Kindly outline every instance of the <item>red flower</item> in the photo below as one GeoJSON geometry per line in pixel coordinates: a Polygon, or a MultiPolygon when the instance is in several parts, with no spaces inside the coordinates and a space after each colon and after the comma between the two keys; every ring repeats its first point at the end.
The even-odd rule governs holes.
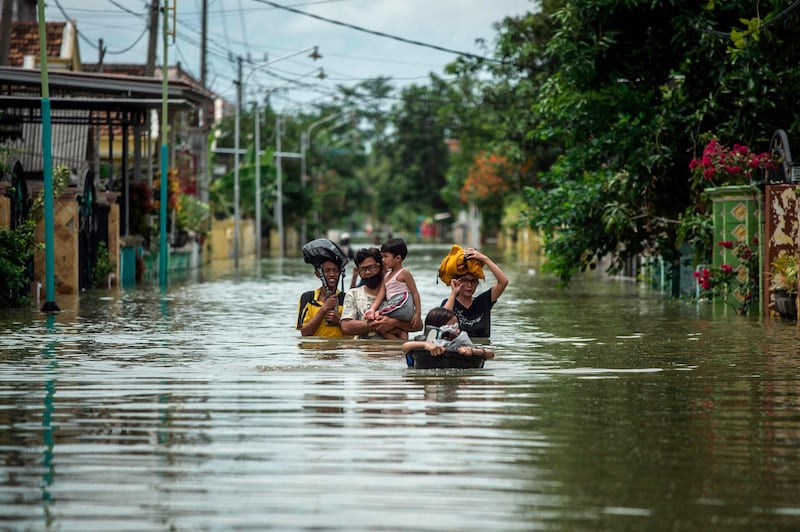
{"type": "Polygon", "coordinates": [[[777,168],[774,156],[768,152],[754,153],[746,145],[734,144],[733,148],[729,148],[722,144],[717,139],[712,139],[705,147],[701,156],[690,161],[689,166],[695,184],[708,181],[717,186],[729,184],[749,184],[760,180],[759,172],[763,172],[777,168]]]}
{"type": "Polygon", "coordinates": [[[733,247],[733,242],[731,241],[719,241],[721,242],[717,242],[717,245],[728,249],[732,249],[733,247]]]}

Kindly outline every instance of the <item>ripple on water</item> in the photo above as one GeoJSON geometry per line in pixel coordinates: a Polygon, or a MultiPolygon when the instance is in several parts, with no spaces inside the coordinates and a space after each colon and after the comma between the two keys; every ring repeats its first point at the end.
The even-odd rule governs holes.
{"type": "MultiPolygon", "coordinates": [[[[797,331],[795,325],[739,319],[648,294],[631,283],[578,283],[568,292],[555,289],[551,279],[508,267],[512,283],[494,309],[491,345],[499,354],[481,370],[419,371],[406,369],[399,343],[299,338],[294,328],[298,295],[317,285],[307,264],[291,259],[270,261],[196,282],[172,285],[166,294],[153,287],[83,296],[52,321],[32,312],[0,316],[0,453],[5,459],[0,475],[0,523],[12,529],[345,529],[440,530],[622,529],[671,530],[677,522],[686,529],[790,528],[799,517],[795,488],[800,482],[798,415],[797,331]]],[[[409,255],[426,312],[446,295],[446,288],[433,282],[444,247],[431,247],[409,255]]]]}

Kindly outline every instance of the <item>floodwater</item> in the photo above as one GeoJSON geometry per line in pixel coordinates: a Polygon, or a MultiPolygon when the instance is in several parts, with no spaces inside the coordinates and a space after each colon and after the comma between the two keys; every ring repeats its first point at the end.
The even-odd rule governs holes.
{"type": "MultiPolygon", "coordinates": [[[[481,370],[407,370],[397,342],[301,339],[294,329],[298,294],[317,285],[310,267],[298,259],[265,259],[259,264],[243,261],[237,273],[230,264],[216,264],[195,279],[174,281],[165,292],[150,286],[56,298],[63,312],[47,318],[33,308],[0,312],[0,529],[19,530],[649,530],[791,530],[800,528],[800,341],[796,323],[726,315],[709,307],[671,300],[631,282],[584,280],[562,292],[550,277],[509,260],[504,264],[512,283],[495,308],[491,344],[499,354],[481,370]]],[[[422,294],[423,312],[438,304],[448,290],[435,282],[437,265],[449,248],[412,246],[408,263],[422,294]]]]}

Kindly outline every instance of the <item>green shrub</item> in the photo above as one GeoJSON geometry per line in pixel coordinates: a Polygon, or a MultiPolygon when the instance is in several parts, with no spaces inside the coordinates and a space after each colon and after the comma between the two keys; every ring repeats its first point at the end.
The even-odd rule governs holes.
{"type": "Polygon", "coordinates": [[[108,274],[115,270],[116,266],[115,262],[111,260],[106,242],[100,241],[98,247],[94,265],[91,272],[92,287],[101,288],[106,286],[108,274]]]}
{"type": "Polygon", "coordinates": [[[195,197],[187,194],[181,194],[176,215],[177,217],[176,222],[178,229],[197,232],[195,233],[206,234],[209,228],[209,206],[195,197]]]}
{"type": "Polygon", "coordinates": [[[29,279],[27,268],[33,256],[35,248],[34,229],[35,225],[31,220],[14,229],[6,229],[0,230],[0,302],[3,306],[20,307],[28,300],[28,288],[29,279]]]}

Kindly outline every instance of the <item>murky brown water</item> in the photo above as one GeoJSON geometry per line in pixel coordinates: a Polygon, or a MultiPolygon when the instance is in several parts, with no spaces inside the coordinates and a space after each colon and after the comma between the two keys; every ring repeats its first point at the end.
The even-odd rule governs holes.
{"type": "MultiPolygon", "coordinates": [[[[550,278],[506,265],[512,284],[494,310],[492,343],[499,355],[481,370],[427,372],[408,370],[395,342],[332,341],[299,338],[293,327],[299,293],[316,285],[310,268],[299,260],[267,261],[258,266],[244,260],[237,276],[222,263],[193,282],[174,282],[166,292],[150,287],[57,299],[63,311],[49,320],[34,309],[0,314],[0,528],[14,530],[299,530],[787,530],[800,528],[800,338],[795,323],[744,319],[668,299],[626,282],[583,282],[562,293],[550,278]]],[[[448,291],[435,281],[437,265],[447,248],[412,247],[408,263],[421,290],[424,311],[438,304],[448,291]]]]}

